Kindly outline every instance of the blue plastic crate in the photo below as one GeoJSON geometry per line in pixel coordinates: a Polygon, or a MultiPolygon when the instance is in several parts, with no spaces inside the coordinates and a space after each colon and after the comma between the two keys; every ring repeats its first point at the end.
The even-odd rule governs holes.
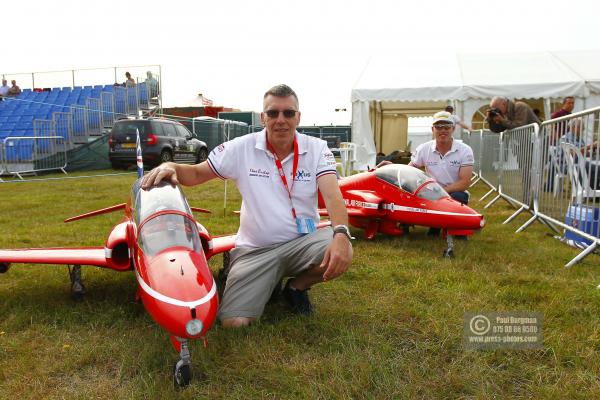
{"type": "MultiPolygon", "coordinates": [[[[573,205],[568,208],[565,220],[566,224],[596,237],[598,237],[598,228],[600,216],[600,209],[582,205],[573,205]]],[[[565,238],[576,242],[580,242],[589,245],[593,242],[592,241],[568,230],[565,233],[565,238]]]]}

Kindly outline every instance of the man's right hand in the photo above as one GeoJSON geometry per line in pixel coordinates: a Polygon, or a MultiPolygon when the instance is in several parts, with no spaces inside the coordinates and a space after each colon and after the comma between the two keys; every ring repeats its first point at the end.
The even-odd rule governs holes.
{"type": "Polygon", "coordinates": [[[162,181],[168,181],[174,185],[178,185],[177,173],[175,168],[175,164],[171,163],[165,163],[151,170],[148,174],[143,177],[141,184],[141,188],[145,190],[149,189],[154,186],[158,185],[162,181]]]}

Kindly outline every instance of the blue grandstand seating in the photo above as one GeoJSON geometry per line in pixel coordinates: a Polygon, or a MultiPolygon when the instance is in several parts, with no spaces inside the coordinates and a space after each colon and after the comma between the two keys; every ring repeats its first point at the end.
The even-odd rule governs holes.
{"type": "Polygon", "coordinates": [[[141,102],[145,104],[148,103],[148,93],[147,86],[145,82],[143,82],[138,85],[140,99],[140,103],[141,102]]]}
{"type": "MultiPolygon", "coordinates": [[[[86,127],[97,129],[102,122],[109,123],[114,119],[110,112],[120,115],[125,115],[128,110],[137,109],[138,94],[141,102],[147,102],[148,92],[146,85],[142,82],[138,86],[138,91],[127,90],[123,87],[111,85],[80,86],[59,88],[54,88],[50,91],[33,91],[27,88],[16,98],[10,98],[0,103],[0,138],[12,135],[33,135],[33,128],[35,120],[56,121],[66,118],[70,118],[71,123],[56,123],[57,134],[67,137],[66,127],[70,125],[74,134],[84,134],[86,127]],[[89,106],[95,103],[94,110],[77,109],[71,106],[89,106]],[[86,105],[87,98],[100,98],[102,102],[94,101],[86,105]],[[70,115],[55,115],[56,112],[70,112],[70,115]],[[101,92],[110,92],[111,96],[101,96],[101,92]]],[[[13,155],[16,160],[23,152],[27,153],[27,150],[13,150],[13,155]]]]}

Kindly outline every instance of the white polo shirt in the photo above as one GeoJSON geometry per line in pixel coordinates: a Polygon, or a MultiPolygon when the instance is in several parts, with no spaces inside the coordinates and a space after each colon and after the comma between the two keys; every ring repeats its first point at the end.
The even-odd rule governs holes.
{"type": "MultiPolygon", "coordinates": [[[[223,179],[231,179],[235,181],[243,200],[241,208],[240,225],[236,240],[236,247],[261,247],[289,241],[300,236],[297,231],[296,222],[292,214],[292,205],[276,166],[274,156],[268,149],[266,143],[266,130],[236,138],[213,149],[208,158],[208,163],[216,175],[223,179]]],[[[321,176],[336,173],[335,160],[325,141],[296,132],[299,154],[297,171],[291,193],[294,207],[299,218],[311,218],[317,224],[319,220],[317,205],[318,195],[317,179],[321,176]]],[[[290,186],[294,159],[293,152],[281,162],[290,186]]]]}
{"type": "Polygon", "coordinates": [[[443,186],[447,186],[459,180],[459,169],[464,166],[471,166],[475,163],[472,148],[461,141],[453,139],[452,148],[444,155],[440,154],[436,149],[436,141],[432,140],[419,145],[411,157],[411,164],[419,168],[425,167],[425,172],[443,186]]]}

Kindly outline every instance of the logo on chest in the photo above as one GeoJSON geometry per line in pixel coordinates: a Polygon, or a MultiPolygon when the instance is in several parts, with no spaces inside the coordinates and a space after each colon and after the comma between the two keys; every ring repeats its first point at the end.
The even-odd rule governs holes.
{"type": "Polygon", "coordinates": [[[312,173],[308,171],[301,169],[299,169],[296,174],[296,175],[294,179],[295,181],[304,182],[310,182],[312,179],[312,173]]]}
{"type": "Polygon", "coordinates": [[[259,168],[249,168],[249,177],[269,178],[270,176],[270,171],[268,170],[263,169],[259,168]]]}

